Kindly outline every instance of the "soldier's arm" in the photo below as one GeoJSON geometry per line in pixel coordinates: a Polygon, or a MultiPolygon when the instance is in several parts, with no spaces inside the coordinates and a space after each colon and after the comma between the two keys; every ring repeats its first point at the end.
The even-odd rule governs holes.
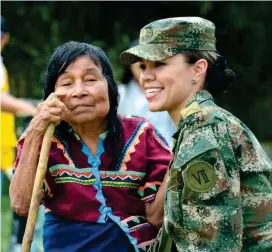
{"type": "Polygon", "coordinates": [[[241,166],[241,193],[243,212],[244,235],[243,240],[245,251],[272,251],[272,188],[270,180],[269,182],[269,177],[272,171],[272,163],[267,156],[251,132],[244,131],[240,136],[240,145],[237,153],[239,165],[241,166]]]}
{"type": "Polygon", "coordinates": [[[267,175],[263,173],[246,173],[241,175],[241,191],[243,210],[243,214],[244,232],[243,241],[244,247],[246,251],[272,251],[272,188],[267,175]]]}
{"type": "Polygon", "coordinates": [[[169,176],[174,179],[168,183],[172,187],[167,189],[167,197],[166,204],[170,204],[167,208],[169,212],[166,215],[174,225],[174,233],[178,235],[174,238],[181,241],[176,243],[178,250],[187,251],[189,247],[191,251],[213,251],[217,250],[228,251],[242,248],[242,216],[239,183],[239,169],[230,146],[225,137],[227,133],[227,129],[223,122],[220,124],[212,124],[194,128],[190,131],[185,131],[176,157],[171,170],[172,174],[177,170],[181,170],[183,185],[182,189],[175,188],[175,181],[178,187],[180,179],[175,179],[174,173],[169,176]]]}

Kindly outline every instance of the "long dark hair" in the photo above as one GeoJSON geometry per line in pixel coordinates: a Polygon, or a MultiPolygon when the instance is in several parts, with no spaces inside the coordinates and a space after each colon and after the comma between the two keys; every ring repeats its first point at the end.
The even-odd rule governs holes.
{"type": "Polygon", "coordinates": [[[217,52],[213,51],[185,51],[181,53],[186,57],[187,63],[192,64],[196,63],[200,58],[207,60],[208,66],[205,82],[204,88],[208,91],[214,96],[215,96],[225,91],[230,88],[233,84],[235,80],[236,76],[234,72],[229,67],[225,58],[217,52]]]}
{"type": "MultiPolygon", "coordinates": [[[[110,109],[107,116],[108,124],[107,128],[108,134],[104,143],[105,150],[112,155],[113,162],[112,167],[116,167],[121,152],[117,150],[122,138],[122,133],[121,124],[117,114],[119,95],[116,81],[115,81],[111,64],[107,56],[101,48],[85,43],[70,41],[56,48],[49,61],[44,76],[44,100],[55,90],[55,85],[58,78],[66,69],[68,66],[78,58],[85,55],[89,56],[94,63],[102,68],[102,72],[108,83],[108,92],[110,104],[110,109]]],[[[67,141],[71,136],[69,132],[70,126],[66,122],[62,121],[56,128],[54,134],[62,140],[67,141]]]]}

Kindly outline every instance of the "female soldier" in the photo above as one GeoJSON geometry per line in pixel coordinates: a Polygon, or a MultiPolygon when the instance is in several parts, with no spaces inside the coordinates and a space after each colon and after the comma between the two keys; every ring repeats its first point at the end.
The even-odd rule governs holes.
{"type": "Polygon", "coordinates": [[[13,209],[20,215],[27,215],[29,207],[38,158],[43,134],[50,123],[60,124],[56,127],[49,156],[48,167],[43,194],[43,198],[46,209],[44,229],[44,251],[95,251],[99,252],[108,251],[122,252],[137,251],[146,251],[157,235],[157,229],[161,223],[163,213],[164,185],[163,179],[170,161],[171,154],[164,141],[151,124],[142,118],[127,118],[117,116],[118,98],[118,91],[110,62],[104,53],[100,48],[83,43],[75,42],[68,42],[56,49],[51,58],[45,76],[44,97],[45,101],[40,105],[24,136],[19,141],[15,173],[10,186],[10,196],[13,209]],[[53,91],[58,96],[60,100],[51,100],[53,91]]]}
{"type": "MultiPolygon", "coordinates": [[[[118,109],[118,113],[125,116],[132,115],[141,116],[145,118],[155,126],[164,137],[171,148],[173,147],[173,139],[172,137],[175,131],[175,126],[170,116],[166,111],[158,112],[151,112],[149,109],[148,102],[145,96],[145,90],[141,88],[139,83],[140,71],[141,71],[139,62],[125,67],[124,76],[123,75],[122,83],[118,85],[118,89],[120,96],[120,100],[118,109]]],[[[140,43],[138,39],[131,42],[130,48],[140,43]]]]}
{"type": "MultiPolygon", "coordinates": [[[[213,97],[225,90],[233,83],[235,76],[226,64],[226,60],[216,51],[215,25],[211,22],[200,17],[180,17],[158,20],[147,25],[141,29],[139,45],[124,52],[121,56],[121,61],[125,64],[131,64],[140,60],[141,70],[140,83],[146,91],[146,96],[149,102],[150,111],[168,111],[177,127],[177,131],[174,136],[176,140],[166,190],[164,226],[162,230],[162,237],[168,236],[168,240],[161,240],[163,248],[172,239],[178,251],[272,251],[272,189],[269,177],[272,171],[272,164],[252,132],[238,119],[228,112],[217,106],[213,101],[213,97]]],[[[167,251],[166,247],[161,251],[167,251]]]]}

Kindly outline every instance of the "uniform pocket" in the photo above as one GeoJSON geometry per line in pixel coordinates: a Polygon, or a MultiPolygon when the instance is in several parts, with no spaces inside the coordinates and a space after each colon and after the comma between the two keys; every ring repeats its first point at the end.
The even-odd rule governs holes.
{"type": "Polygon", "coordinates": [[[176,223],[174,224],[181,225],[182,223],[182,217],[181,200],[181,196],[182,198],[181,192],[177,191],[170,190],[166,192],[166,202],[165,213],[171,223],[176,223]]]}
{"type": "Polygon", "coordinates": [[[180,224],[182,223],[182,213],[181,209],[182,195],[182,189],[183,185],[181,169],[177,169],[173,168],[170,171],[168,179],[167,177],[166,186],[165,207],[165,212],[167,217],[171,223],[180,224]]]}

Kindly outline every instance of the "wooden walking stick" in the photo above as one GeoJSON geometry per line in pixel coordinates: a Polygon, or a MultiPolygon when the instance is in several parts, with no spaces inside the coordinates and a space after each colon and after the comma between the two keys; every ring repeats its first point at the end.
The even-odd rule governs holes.
{"type": "MultiPolygon", "coordinates": [[[[55,126],[52,122],[48,127],[44,135],[41,150],[38,164],[34,183],[31,200],[26,227],[23,239],[22,246],[22,252],[29,252],[32,244],[34,230],[35,228],[38,210],[40,205],[40,194],[47,169],[48,160],[51,143],[55,127],[55,126]]],[[[58,99],[54,95],[52,99],[58,99]]]]}

